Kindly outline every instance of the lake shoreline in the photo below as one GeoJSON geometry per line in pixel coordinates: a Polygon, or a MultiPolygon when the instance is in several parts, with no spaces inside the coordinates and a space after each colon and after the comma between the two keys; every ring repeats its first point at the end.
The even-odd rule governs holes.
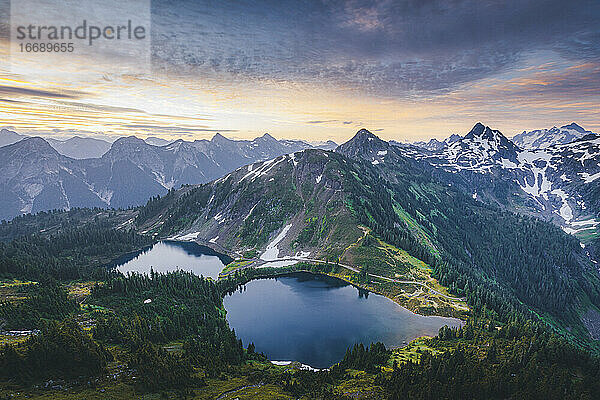
{"type": "Polygon", "coordinates": [[[417,314],[386,297],[333,276],[306,271],[279,271],[275,274],[260,274],[240,284],[237,290],[230,291],[224,296],[223,305],[228,323],[244,343],[254,342],[258,351],[263,352],[270,360],[295,360],[319,369],[327,368],[341,360],[347,348],[359,343],[367,344],[381,342],[391,349],[400,349],[419,338],[436,336],[441,326],[458,327],[465,323],[459,319],[436,316],[425,316],[417,314]]]}
{"type": "Polygon", "coordinates": [[[213,249],[195,242],[174,240],[160,240],[135,251],[126,253],[114,259],[104,266],[110,270],[125,275],[131,273],[150,274],[151,271],[165,273],[179,270],[191,272],[198,276],[202,276],[208,279],[217,280],[220,272],[228,263],[233,262],[232,258],[213,249]]]}
{"type": "MultiPolygon", "coordinates": [[[[426,313],[415,311],[396,298],[388,295],[385,290],[378,290],[383,283],[373,279],[369,283],[357,282],[351,271],[341,267],[326,271],[322,270],[325,265],[301,263],[277,268],[251,268],[238,270],[252,273],[239,276],[233,270],[231,274],[219,276],[217,280],[234,279],[238,287],[246,285],[251,282],[256,281],[305,275],[317,280],[325,280],[330,287],[341,287],[348,286],[358,290],[358,296],[367,298],[369,294],[373,294],[392,302],[398,309],[399,313],[407,313],[420,318],[443,318],[441,324],[447,322],[449,326],[464,326],[465,320],[452,315],[445,315],[441,313],[426,313]]],[[[121,267],[141,257],[147,259],[142,263],[137,262],[148,269],[139,273],[149,273],[149,266],[159,262],[165,255],[160,252],[153,256],[149,255],[159,246],[176,247],[184,251],[188,248],[190,257],[200,257],[209,256],[220,260],[227,259],[234,261],[224,254],[209,246],[193,241],[170,240],[159,240],[136,251],[129,252],[114,259],[107,267],[112,268],[122,273],[121,267]],[[190,245],[195,248],[189,250],[190,245]],[[150,259],[157,256],[156,260],[150,259]]],[[[395,335],[407,335],[386,343],[390,349],[400,349],[421,338],[435,336],[437,332],[433,332],[430,325],[433,321],[420,325],[413,320],[405,322],[411,327],[407,332],[401,329],[392,329],[395,335]],[[423,328],[423,332],[417,331],[423,328]]],[[[386,319],[393,319],[397,318],[393,309],[383,307],[381,315],[386,319]]],[[[225,305],[225,298],[234,292],[223,292],[222,296],[223,300],[223,309],[226,315],[230,312],[225,305]]],[[[193,265],[194,260],[190,259],[188,264],[180,264],[176,267],[183,270],[193,265]]],[[[192,273],[207,276],[202,270],[197,270],[192,273]]],[[[387,323],[379,321],[378,328],[384,328],[387,323]]],[[[358,341],[367,343],[369,339],[363,338],[358,341]]],[[[225,269],[227,264],[223,263],[221,271],[225,269]]],[[[154,268],[155,272],[161,272],[160,269],[154,268]]],[[[391,284],[384,281],[386,286],[391,284]]],[[[312,363],[305,363],[313,367],[312,363]]],[[[229,324],[234,328],[228,319],[229,324]]]]}
{"type": "MultiPolygon", "coordinates": [[[[378,291],[375,286],[370,286],[351,280],[348,276],[341,274],[336,274],[329,272],[315,271],[308,268],[297,267],[298,264],[287,266],[274,268],[256,269],[253,270],[262,272],[255,276],[239,284],[243,285],[255,279],[274,278],[292,274],[296,272],[304,272],[309,274],[326,276],[340,280],[358,289],[367,291],[385,297],[401,307],[410,311],[415,314],[426,317],[428,316],[432,316],[458,319],[464,325],[468,316],[464,314],[459,316],[450,314],[438,313],[432,313],[418,312],[424,310],[418,308],[416,309],[401,301],[397,298],[391,297],[383,291],[378,291]]],[[[220,277],[219,279],[224,279],[224,277],[220,277]]]]}
{"type": "MultiPolygon", "coordinates": [[[[358,289],[365,290],[369,292],[383,296],[389,299],[400,306],[420,316],[435,316],[459,319],[464,325],[470,313],[431,312],[427,309],[420,307],[414,307],[399,298],[395,296],[390,296],[385,290],[379,290],[375,284],[368,284],[357,282],[348,274],[317,271],[307,268],[297,268],[298,263],[292,265],[288,266],[273,268],[265,268],[262,273],[253,277],[249,280],[239,284],[244,284],[255,279],[267,278],[287,275],[296,272],[304,272],[316,275],[322,275],[338,279],[351,285],[358,289]]],[[[204,254],[217,256],[224,263],[224,270],[228,264],[222,258],[230,259],[231,262],[235,261],[230,252],[214,248],[214,243],[202,242],[197,240],[191,241],[166,238],[167,239],[159,239],[149,245],[144,246],[139,249],[126,253],[103,265],[107,268],[120,272],[118,268],[121,264],[124,264],[149,251],[155,246],[160,243],[171,243],[178,244],[182,246],[193,244],[197,246],[202,250],[209,250],[204,254]]],[[[225,277],[218,276],[216,280],[224,279],[225,277]]],[[[259,269],[254,268],[255,272],[259,269]]],[[[376,282],[378,285],[382,282],[376,282]]]]}

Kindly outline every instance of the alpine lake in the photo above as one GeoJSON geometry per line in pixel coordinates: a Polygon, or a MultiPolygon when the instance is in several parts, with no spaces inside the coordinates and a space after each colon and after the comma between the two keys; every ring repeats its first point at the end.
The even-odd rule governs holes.
{"type": "MultiPolygon", "coordinates": [[[[245,345],[253,342],[257,352],[262,352],[272,361],[296,361],[314,368],[327,368],[343,358],[347,348],[359,343],[383,342],[387,347],[399,347],[420,336],[435,336],[441,326],[459,327],[462,322],[454,318],[418,315],[400,306],[388,298],[356,287],[336,278],[304,272],[300,272],[272,278],[263,278],[250,281],[235,292],[224,297],[228,323],[245,345]]],[[[138,252],[126,255],[113,262],[116,269],[125,274],[134,272],[148,274],[152,270],[159,272],[182,270],[189,271],[197,275],[217,279],[220,273],[231,258],[194,242],[162,241],[138,252]]]]}

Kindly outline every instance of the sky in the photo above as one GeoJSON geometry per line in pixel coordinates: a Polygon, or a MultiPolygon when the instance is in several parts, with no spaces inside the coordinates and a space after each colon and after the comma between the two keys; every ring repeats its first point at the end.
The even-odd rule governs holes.
{"type": "Polygon", "coordinates": [[[72,0],[58,1],[30,0],[0,0],[0,125],[24,133],[64,137],[76,134],[112,139],[126,135],[192,140],[212,137],[217,131],[230,138],[253,138],[267,132],[278,138],[345,141],[363,127],[388,140],[410,141],[446,137],[453,133],[465,134],[478,120],[511,136],[520,132],[574,122],[600,133],[600,1],[524,0],[517,1],[403,0],[215,1],[104,0],[76,12],[72,0]],[[116,41],[79,46],[76,53],[26,54],[16,50],[16,22],[58,23],[69,14],[105,24],[130,20],[145,26],[148,36],[141,42],[116,41]]]}

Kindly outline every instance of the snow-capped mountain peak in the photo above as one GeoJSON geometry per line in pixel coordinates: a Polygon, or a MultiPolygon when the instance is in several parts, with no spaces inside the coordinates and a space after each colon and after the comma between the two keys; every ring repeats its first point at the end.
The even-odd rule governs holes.
{"type": "Polygon", "coordinates": [[[582,127],[576,123],[574,122],[570,123],[572,124],[565,125],[560,128],[563,129],[569,129],[577,131],[581,133],[592,133],[589,131],[587,131],[582,127]]]}
{"type": "Polygon", "coordinates": [[[426,142],[423,141],[415,142],[412,144],[418,147],[424,148],[430,151],[436,151],[440,150],[447,145],[445,141],[440,141],[435,138],[433,138],[426,142]]]}
{"type": "Polygon", "coordinates": [[[465,139],[471,139],[475,137],[479,137],[484,135],[484,133],[489,132],[492,130],[488,127],[487,131],[486,128],[481,122],[477,122],[471,130],[466,136],[465,134],[465,139]]]}
{"type": "Polygon", "coordinates": [[[478,122],[465,137],[455,143],[461,142],[466,142],[487,143],[496,151],[503,149],[511,151],[516,151],[517,146],[512,142],[498,130],[493,130],[488,126],[484,126],[482,123],[478,122]]]}
{"type": "Polygon", "coordinates": [[[406,154],[425,161],[444,172],[441,176],[464,189],[477,199],[484,198],[517,210],[526,209],[563,227],[568,233],[589,234],[600,227],[598,215],[600,208],[597,185],[600,180],[600,136],[593,134],[574,123],[533,133],[535,137],[521,136],[524,148],[519,147],[499,131],[477,123],[469,133],[456,142],[437,151],[418,150],[406,154]],[[527,148],[532,144],[544,146],[537,148],[527,148]],[[545,142],[544,138],[552,139],[545,142]]]}
{"type": "Polygon", "coordinates": [[[461,139],[462,137],[459,135],[455,134],[451,134],[449,137],[444,140],[444,143],[448,144],[448,145],[453,143],[461,139]]]}
{"type": "Polygon", "coordinates": [[[499,130],[493,130],[488,126],[486,126],[481,123],[477,123],[468,134],[456,141],[427,157],[435,165],[445,167],[472,170],[478,172],[486,172],[496,164],[511,165],[517,161],[517,155],[519,148],[507,138],[499,130]]]}
{"type": "Polygon", "coordinates": [[[562,144],[566,144],[582,138],[587,135],[594,134],[592,131],[586,130],[575,122],[559,127],[555,126],[549,129],[541,129],[530,131],[525,131],[513,137],[513,141],[522,148],[533,149],[547,148],[551,146],[562,144]]]}

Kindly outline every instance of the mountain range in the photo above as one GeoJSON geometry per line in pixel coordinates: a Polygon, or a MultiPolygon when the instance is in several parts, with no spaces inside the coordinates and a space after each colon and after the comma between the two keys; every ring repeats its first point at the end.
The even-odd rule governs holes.
{"type": "MultiPolygon", "coordinates": [[[[42,138],[27,138],[0,149],[0,186],[3,212],[21,213],[57,208],[142,206],[106,215],[120,215],[113,224],[116,229],[130,229],[157,239],[196,240],[260,268],[290,265],[299,261],[337,264],[389,282],[414,270],[424,271],[474,307],[482,307],[505,322],[518,315],[540,316],[556,323],[559,331],[577,341],[600,337],[599,317],[594,311],[600,304],[598,217],[598,190],[600,138],[589,134],[570,143],[529,150],[522,149],[496,129],[477,123],[466,135],[434,152],[414,145],[386,142],[363,128],[349,141],[331,150],[308,148],[300,142],[278,141],[267,134],[252,141],[234,141],[217,134],[213,139],[193,142],[177,141],[157,147],[135,137],[120,138],[101,158],[78,160],[61,155],[42,138]]],[[[425,313],[456,312],[451,299],[440,296],[432,303],[412,304],[417,300],[400,291],[406,302],[425,313]]],[[[54,224],[56,213],[39,219],[54,224]]],[[[36,217],[15,219],[26,223],[36,217]]],[[[38,233],[47,230],[37,225],[38,233]]]]}
{"type": "MultiPolygon", "coordinates": [[[[99,158],[83,159],[65,156],[55,149],[61,144],[39,138],[30,138],[5,130],[0,137],[18,142],[0,148],[0,190],[2,194],[0,218],[8,219],[20,214],[57,208],[86,207],[129,207],[143,204],[150,198],[182,185],[208,183],[247,164],[268,160],[315,146],[302,141],[278,140],[267,134],[253,140],[230,140],[217,133],[211,140],[184,141],[178,140],[159,147],[133,136],[119,139],[99,158]]],[[[598,236],[600,204],[600,138],[574,123],[555,129],[526,132],[517,136],[519,144],[540,145],[540,148],[524,148],[498,131],[478,123],[465,136],[453,135],[444,141],[410,144],[391,141],[392,148],[400,149],[404,158],[422,162],[438,180],[457,187],[475,199],[524,214],[537,216],[561,226],[566,231],[577,235],[583,243],[598,236]],[[573,140],[567,141],[569,131],[573,140]]],[[[384,162],[383,149],[370,151],[372,146],[379,148],[382,141],[374,136],[359,148],[349,149],[356,140],[339,147],[350,155],[368,154],[373,165],[384,162]]],[[[74,137],[62,143],[62,149],[75,148],[80,141],[74,137]]],[[[328,150],[336,149],[335,143],[327,142],[317,147],[328,150]]]]}
{"type": "MultiPolygon", "coordinates": [[[[100,158],[109,151],[113,142],[105,140],[82,136],[73,136],[65,139],[60,139],[49,137],[43,137],[59,154],[76,159],[100,158]]],[[[322,142],[309,143],[299,140],[279,140],[282,146],[306,148],[334,149],[338,144],[330,140],[322,142]]],[[[24,139],[32,136],[20,134],[4,128],[0,130],[0,147],[15,143],[24,139]]],[[[248,156],[248,152],[252,152],[252,148],[260,146],[258,138],[253,141],[241,140],[231,140],[239,144],[239,149],[234,149],[234,151],[240,151],[248,156]]],[[[174,140],[167,140],[162,138],[151,136],[143,139],[147,144],[159,147],[163,147],[176,141],[174,140]]],[[[199,147],[206,148],[208,140],[196,140],[194,143],[199,147]]],[[[273,149],[275,155],[279,154],[276,149],[273,149]]],[[[224,138],[221,134],[215,136],[224,138]]],[[[268,154],[270,150],[267,150],[265,154],[268,154]]],[[[249,159],[254,160],[253,155],[249,159]]]]}
{"type": "MultiPolygon", "coordinates": [[[[445,147],[457,141],[462,137],[456,134],[452,134],[447,138],[442,141],[434,138],[431,139],[427,142],[422,141],[418,141],[413,143],[415,146],[424,148],[431,151],[435,151],[440,150],[445,147]]],[[[399,144],[399,142],[391,141],[392,144],[399,144]]]]}
{"type": "Polygon", "coordinates": [[[583,316],[588,312],[588,303],[600,302],[600,278],[592,257],[577,239],[551,224],[523,214],[533,214],[532,209],[507,212],[506,208],[473,195],[466,187],[468,176],[463,171],[484,176],[481,181],[489,182],[490,199],[495,192],[492,164],[502,167],[509,160],[516,164],[523,151],[498,131],[478,123],[468,134],[450,146],[451,150],[436,153],[390,144],[364,129],[333,151],[307,149],[241,167],[210,183],[185,187],[152,200],[125,224],[153,237],[197,241],[254,261],[260,268],[290,265],[302,260],[328,261],[390,279],[405,273],[411,265],[430,265],[442,284],[472,299],[482,296],[494,312],[507,317],[515,312],[535,312],[563,322],[568,328],[564,334],[580,337],[600,334],[583,316]],[[491,160],[487,164],[475,156],[491,160]]]}
{"type": "Polygon", "coordinates": [[[77,136],[74,136],[65,140],[61,140],[50,138],[44,139],[60,154],[72,158],[78,159],[99,158],[109,150],[111,146],[111,143],[104,140],[77,136]]]}
{"type": "MultiPolygon", "coordinates": [[[[514,136],[511,140],[514,144],[523,149],[537,149],[546,148],[558,144],[567,144],[590,134],[597,135],[591,131],[585,129],[576,123],[572,122],[559,128],[555,126],[549,129],[542,129],[530,131],[525,131],[514,136]]],[[[448,146],[461,139],[461,135],[453,134],[441,141],[434,138],[429,140],[428,142],[422,141],[413,142],[412,145],[431,151],[438,151],[448,146]]],[[[394,141],[390,141],[391,144],[402,145],[403,143],[394,141]]]]}
{"type": "MultiPolygon", "coordinates": [[[[185,186],[151,198],[145,205],[123,210],[81,209],[26,215],[0,225],[3,240],[3,273],[19,273],[26,279],[57,276],[64,282],[110,275],[109,280],[97,285],[85,304],[112,308],[110,313],[93,313],[93,338],[107,341],[136,325],[181,329],[185,320],[206,320],[205,309],[217,313],[225,322],[222,303],[182,303],[190,295],[222,299],[223,291],[207,291],[193,284],[220,285],[228,294],[253,278],[275,277],[299,270],[340,277],[364,289],[381,294],[420,314],[468,318],[462,329],[441,328],[437,339],[420,339],[419,344],[445,352],[439,356],[452,362],[434,364],[425,352],[415,368],[431,364],[454,375],[467,360],[491,363],[489,375],[503,373],[499,381],[526,386],[542,380],[510,380],[520,374],[526,377],[539,370],[540,360],[549,360],[543,368],[551,371],[547,382],[567,381],[589,369],[595,373],[595,364],[584,362],[574,370],[573,361],[584,357],[584,350],[598,351],[600,334],[600,274],[587,245],[549,222],[529,216],[534,210],[496,201],[503,193],[498,172],[517,179],[506,181],[511,190],[521,186],[513,165],[532,168],[522,160],[525,152],[498,131],[477,123],[470,132],[445,148],[434,152],[419,147],[390,144],[364,129],[334,150],[301,149],[239,167],[209,182],[185,186]],[[167,239],[196,241],[233,257],[217,281],[204,280],[182,271],[167,275],[150,272],[150,277],[113,275],[99,255],[120,254],[138,246],[167,239]],[[159,307],[164,310],[159,318],[141,320],[137,312],[147,313],[159,307]],[[472,194],[471,177],[479,175],[478,189],[488,196],[472,194]],[[98,302],[98,288],[106,288],[106,302],[98,302]],[[179,322],[160,325],[173,314],[179,322]],[[176,285],[168,285],[170,275],[179,280],[176,285]],[[120,315],[123,305],[132,312],[120,315]]],[[[22,151],[9,160],[25,181],[40,167],[58,171],[61,191],[92,178],[101,183],[108,164],[122,175],[123,168],[139,168],[139,188],[148,185],[141,180],[155,170],[144,170],[144,166],[178,165],[172,154],[189,154],[189,142],[174,142],[162,147],[152,146],[136,138],[121,138],[101,159],[77,160],[61,156],[42,138],[28,138],[3,148],[22,151]],[[40,162],[19,166],[20,155],[37,152],[40,162]],[[100,176],[87,176],[95,170],[100,176]]],[[[596,139],[584,137],[566,145],[578,158],[576,162],[586,167],[587,155],[593,153],[596,139]]],[[[30,329],[25,308],[11,309],[11,322],[30,329]]],[[[215,335],[215,324],[193,336],[215,335]]],[[[164,176],[176,177],[180,168],[162,169],[164,176]]],[[[527,159],[537,169],[550,164],[527,159]]],[[[229,341],[245,351],[233,333],[229,341]]],[[[469,365],[468,371],[480,372],[481,365],[469,365]]],[[[356,365],[342,364],[341,375],[356,365]]],[[[185,159],[191,165],[207,158],[185,159]]],[[[52,291],[50,305],[55,304],[56,292],[52,291]]],[[[383,398],[380,391],[370,398],[383,398]]]]}
{"type": "MultiPolygon", "coordinates": [[[[75,138],[62,142],[45,140],[38,137],[24,137],[13,132],[9,136],[19,141],[0,147],[0,190],[2,194],[0,219],[9,219],[19,214],[54,209],[66,209],[76,207],[108,207],[121,208],[144,204],[151,197],[164,194],[169,190],[185,184],[195,184],[209,182],[241,166],[260,160],[271,159],[280,155],[312,147],[307,142],[288,140],[278,140],[267,134],[253,140],[231,140],[217,134],[210,140],[199,140],[192,142],[178,140],[163,146],[154,146],[134,136],[117,139],[101,157],[80,159],[63,155],[56,147],[65,151],[78,148],[91,149],[94,139],[87,139],[83,142],[75,138]]],[[[324,148],[332,148],[336,144],[326,143],[324,148]]]]}
{"type": "MultiPolygon", "coordinates": [[[[63,140],[52,138],[44,139],[60,154],[68,157],[77,159],[96,158],[100,157],[110,149],[111,143],[104,140],[79,136],[74,136],[63,140]]],[[[20,141],[31,136],[20,134],[7,129],[0,129],[0,147],[12,144],[20,141]]]]}
{"type": "Polygon", "coordinates": [[[477,199],[490,202],[513,211],[535,215],[556,223],[570,233],[576,233],[583,239],[597,236],[597,228],[600,223],[600,187],[597,180],[600,176],[600,137],[592,134],[581,136],[569,143],[559,143],[536,149],[522,149],[500,132],[478,122],[469,133],[457,141],[436,151],[430,151],[414,146],[405,146],[405,152],[414,158],[425,161],[436,169],[436,176],[450,184],[457,185],[477,199]]]}

